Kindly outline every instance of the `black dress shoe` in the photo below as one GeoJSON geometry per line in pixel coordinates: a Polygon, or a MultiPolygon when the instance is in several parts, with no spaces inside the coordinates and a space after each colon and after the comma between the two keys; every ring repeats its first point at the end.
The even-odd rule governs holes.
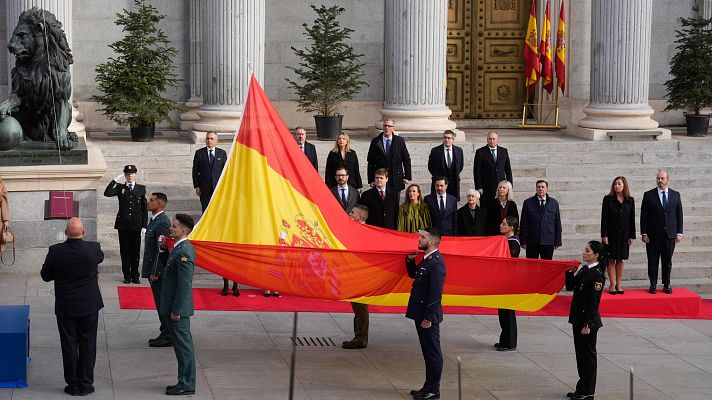
{"type": "Polygon", "coordinates": [[[93,385],[86,389],[81,389],[78,394],[80,396],[86,396],[90,394],[95,392],[95,389],[93,385]]]}
{"type": "Polygon", "coordinates": [[[140,284],[140,281],[138,277],[134,277],[136,278],[132,278],[131,282],[135,284],[140,284]]]}
{"type": "Polygon", "coordinates": [[[190,390],[182,388],[176,386],[170,389],[167,389],[165,392],[166,395],[176,396],[187,395],[193,395],[195,394],[195,390],[190,390]]]}
{"type": "Polygon", "coordinates": [[[229,290],[227,286],[223,288],[221,292],[221,296],[227,296],[229,291],[229,290]]]}
{"type": "Polygon", "coordinates": [[[345,342],[342,344],[342,348],[347,349],[362,349],[367,347],[365,344],[355,343],[351,341],[347,342],[345,342]]]}
{"type": "Polygon", "coordinates": [[[411,390],[409,393],[410,395],[414,397],[420,395],[424,393],[422,388],[417,390],[411,390]]]}
{"type": "Polygon", "coordinates": [[[166,391],[171,390],[177,387],[177,383],[176,385],[170,385],[166,386],[166,391]]]}
{"type": "Polygon", "coordinates": [[[672,288],[668,286],[669,287],[664,287],[663,292],[664,290],[664,293],[668,294],[672,294],[672,288]]]}
{"type": "Polygon", "coordinates": [[[567,398],[571,398],[575,396],[576,396],[576,392],[568,392],[566,395],[567,398]]]}
{"type": "Polygon", "coordinates": [[[273,297],[280,297],[280,293],[276,291],[273,291],[272,294],[273,297]]]}
{"type": "Polygon", "coordinates": [[[588,395],[578,394],[574,396],[573,395],[572,400],[592,400],[594,399],[594,395],[588,395]]]}
{"type": "Polygon", "coordinates": [[[438,393],[426,392],[422,392],[418,395],[413,396],[414,399],[419,400],[436,400],[440,399],[440,394],[438,393]]]}
{"type": "Polygon", "coordinates": [[[157,340],[149,343],[149,347],[172,347],[172,341],[167,339],[160,339],[162,340],[157,340]]]}
{"type": "Polygon", "coordinates": [[[497,348],[501,347],[501,344],[498,342],[494,344],[494,347],[497,348]]]}
{"type": "Polygon", "coordinates": [[[64,392],[66,393],[73,396],[77,396],[79,393],[79,389],[73,386],[67,385],[66,387],[65,385],[64,392]]]}
{"type": "Polygon", "coordinates": [[[130,279],[126,278],[123,280],[124,285],[125,284],[129,284],[131,282],[130,279]]]}
{"type": "Polygon", "coordinates": [[[270,297],[272,293],[271,292],[270,290],[265,290],[263,293],[264,297],[270,297]]]}
{"type": "Polygon", "coordinates": [[[652,285],[651,285],[648,291],[651,294],[656,294],[657,292],[656,287],[652,285]]]}
{"type": "Polygon", "coordinates": [[[496,351],[502,352],[515,351],[516,349],[516,347],[509,347],[501,346],[496,348],[496,351]]]}

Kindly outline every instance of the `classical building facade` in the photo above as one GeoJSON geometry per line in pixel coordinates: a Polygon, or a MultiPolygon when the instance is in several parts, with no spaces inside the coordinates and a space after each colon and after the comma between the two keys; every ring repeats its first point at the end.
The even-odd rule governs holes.
{"type": "MultiPolygon", "coordinates": [[[[522,46],[531,0],[345,0],[329,2],[344,6],[343,23],[355,30],[351,37],[356,50],[364,54],[367,88],[342,108],[345,128],[367,128],[386,118],[397,119],[399,130],[432,131],[454,128],[460,119],[478,119],[482,125],[516,126],[521,117],[521,107],[524,97],[522,46]]],[[[312,116],[297,112],[293,94],[284,79],[294,74],[286,67],[297,63],[292,47],[305,47],[302,24],[312,22],[314,15],[307,0],[280,1],[276,0],[149,0],[167,17],[162,26],[180,53],[175,62],[184,85],[168,95],[188,105],[188,112],[175,116],[172,125],[188,131],[233,131],[238,125],[249,72],[255,73],[287,124],[313,126],[312,116]]],[[[695,0],[654,2],[650,0],[551,0],[551,24],[555,36],[560,3],[564,1],[567,21],[567,83],[565,93],[559,95],[562,125],[570,129],[643,129],[683,122],[679,113],[662,113],[669,61],[674,51],[674,30],[679,28],[679,16],[691,16],[695,0]]],[[[90,130],[115,129],[97,110],[90,97],[96,93],[94,68],[113,54],[107,45],[121,37],[120,28],[114,24],[116,13],[133,6],[131,0],[3,0],[0,7],[3,49],[21,11],[35,5],[53,12],[63,22],[74,54],[73,83],[76,119],[90,130]]],[[[0,67],[10,71],[14,62],[6,51],[0,53],[0,67]]],[[[8,74],[0,74],[0,96],[8,94],[8,74]]],[[[536,0],[540,26],[545,0],[536,0]]],[[[712,13],[710,0],[701,0],[703,12],[712,13]]]]}

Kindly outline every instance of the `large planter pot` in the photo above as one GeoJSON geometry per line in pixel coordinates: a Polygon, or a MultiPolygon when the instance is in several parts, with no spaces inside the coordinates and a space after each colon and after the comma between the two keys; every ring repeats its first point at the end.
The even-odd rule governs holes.
{"type": "Polygon", "coordinates": [[[334,140],[338,135],[341,132],[343,115],[329,116],[320,116],[316,115],[318,116],[314,116],[316,127],[317,132],[317,136],[319,140],[334,140]]]}
{"type": "Polygon", "coordinates": [[[155,122],[146,122],[135,125],[130,126],[132,141],[137,142],[149,142],[154,140],[155,130],[155,122]]]}
{"type": "Polygon", "coordinates": [[[707,135],[707,133],[709,126],[710,115],[700,114],[692,114],[684,113],[685,117],[686,117],[687,135],[690,136],[702,137],[707,135]]]}

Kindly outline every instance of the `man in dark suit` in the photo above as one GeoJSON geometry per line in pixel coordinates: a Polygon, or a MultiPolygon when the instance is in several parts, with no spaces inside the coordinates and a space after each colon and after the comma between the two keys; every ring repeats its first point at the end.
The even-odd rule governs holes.
{"type": "MultiPolygon", "coordinates": [[[[143,278],[147,278],[149,281],[157,311],[160,310],[161,287],[163,282],[162,277],[168,257],[168,252],[160,248],[159,243],[160,236],[168,237],[170,234],[170,228],[171,222],[164,212],[167,204],[167,196],[163,193],[158,192],[153,194],[149,197],[147,205],[148,209],[152,213],[152,217],[147,227],[144,237],[144,252],[142,269],[141,274],[143,278]]],[[[166,319],[159,314],[160,327],[159,329],[160,333],[157,338],[149,340],[149,347],[166,347],[171,346],[170,335],[168,331],[166,319]]]]}
{"type": "Polygon", "coordinates": [[[307,134],[306,133],[306,129],[302,127],[297,127],[294,134],[296,141],[300,148],[304,153],[313,166],[318,172],[318,159],[316,149],[314,145],[306,141],[307,134]]]}
{"type": "Polygon", "coordinates": [[[335,174],[337,185],[330,189],[333,194],[347,214],[350,214],[352,209],[358,202],[360,196],[358,190],[348,184],[349,176],[346,168],[342,167],[337,169],[335,174]]]}
{"type": "Polygon", "coordinates": [[[205,141],[206,147],[195,151],[192,170],[193,187],[201,202],[202,211],[204,212],[208,205],[214,192],[227,160],[227,154],[224,150],[217,147],[218,139],[216,132],[211,131],[207,132],[205,141]]]}
{"type": "Polygon", "coordinates": [[[435,178],[439,176],[443,176],[447,178],[449,182],[447,193],[452,194],[459,202],[460,198],[460,175],[464,166],[464,161],[463,150],[459,147],[453,145],[456,134],[450,130],[446,130],[443,134],[443,144],[435,147],[431,150],[428,161],[428,169],[432,177],[431,193],[435,193],[435,178]]]}
{"type": "Polygon", "coordinates": [[[194,305],[192,293],[192,283],[196,257],[195,251],[192,245],[187,239],[194,226],[193,220],[189,215],[177,213],[171,225],[171,235],[176,241],[167,261],[165,270],[160,302],[159,314],[166,319],[178,365],[178,371],[177,384],[166,386],[165,395],[191,395],[195,393],[196,379],[196,368],[194,350],[190,327],[190,316],[194,315],[194,305]]]}
{"type": "Polygon", "coordinates": [[[437,228],[440,233],[444,236],[455,236],[457,225],[457,199],[452,195],[447,193],[448,181],[446,177],[440,176],[435,178],[434,184],[435,188],[435,192],[425,196],[424,200],[428,206],[430,213],[433,227],[437,228]]]}
{"type": "Polygon", "coordinates": [[[662,279],[665,293],[671,294],[672,290],[670,282],[673,255],[676,243],[680,242],[683,237],[683,211],[679,192],[668,188],[669,180],[669,175],[667,171],[661,170],[656,175],[657,188],[645,192],[643,197],[640,216],[640,224],[642,240],[646,245],[646,249],[648,264],[648,274],[650,282],[649,292],[655,295],[658,276],[658,264],[661,263],[662,279]]]}
{"type": "MultiPolygon", "coordinates": [[[[362,349],[367,347],[368,343],[369,319],[369,315],[368,304],[355,302],[351,302],[352,309],[354,313],[353,328],[354,326],[354,337],[350,340],[342,342],[342,347],[346,349],[362,349]]],[[[356,204],[352,209],[350,213],[351,218],[358,223],[365,224],[368,217],[368,208],[361,204],[356,204]]]]}
{"type": "Polygon", "coordinates": [[[405,141],[402,137],[394,135],[394,120],[386,119],[383,124],[383,131],[371,141],[367,157],[367,164],[368,180],[373,187],[375,178],[375,171],[382,168],[388,170],[388,188],[395,192],[394,195],[398,200],[400,191],[404,189],[405,185],[409,184],[412,178],[411,171],[411,159],[405,141]]]}
{"type": "Polygon", "coordinates": [[[124,167],[123,174],[118,175],[109,183],[104,192],[104,196],[109,197],[117,196],[119,204],[119,209],[117,213],[114,228],[118,231],[123,277],[126,284],[131,283],[140,284],[138,267],[140,256],[141,237],[147,225],[147,211],[146,190],[145,186],[136,183],[137,166],[129,164],[124,167]],[[126,184],[119,183],[121,177],[125,178],[126,184]]]}
{"type": "Polygon", "coordinates": [[[370,189],[362,193],[358,203],[364,205],[368,208],[369,212],[368,218],[366,224],[394,230],[397,230],[398,196],[394,190],[387,187],[387,183],[389,180],[389,174],[386,169],[382,168],[374,171],[374,186],[370,189]]]}
{"type": "Polygon", "coordinates": [[[487,138],[487,145],[476,150],[474,161],[474,177],[475,187],[481,194],[481,201],[482,207],[486,209],[489,203],[493,202],[496,195],[496,190],[499,182],[506,180],[513,184],[513,179],[510,161],[507,149],[498,145],[499,141],[497,133],[493,131],[488,133],[487,138]]]}
{"type": "Polygon", "coordinates": [[[443,366],[443,358],[440,346],[440,325],[443,319],[441,302],[446,270],[443,258],[438,249],[441,238],[436,228],[429,228],[418,231],[418,249],[426,252],[420,264],[416,265],[415,260],[417,253],[410,254],[406,258],[406,267],[409,277],[414,279],[405,317],[414,320],[426,368],[426,379],[421,389],[411,391],[410,393],[415,400],[440,399],[440,382],[443,366]]]}
{"type": "Polygon", "coordinates": [[[47,256],[41,270],[41,278],[47,282],[54,281],[55,303],[55,311],[60,338],[63,360],[64,378],[67,385],[63,391],[73,396],[84,396],[95,391],[93,384],[96,355],[96,348],[98,313],[104,306],[98,284],[98,265],[103,261],[104,255],[98,242],[83,241],[84,230],[82,222],[79,218],[75,217],[68,220],[65,232],[67,238],[65,242],[50,246],[47,256]]]}
{"type": "Polygon", "coordinates": [[[553,259],[553,251],[562,245],[562,231],[559,206],[558,202],[552,197],[548,196],[548,182],[539,179],[536,183],[536,195],[525,200],[523,204],[520,223],[520,239],[521,247],[526,249],[526,257],[535,259],[539,258],[549,260],[553,259]]]}

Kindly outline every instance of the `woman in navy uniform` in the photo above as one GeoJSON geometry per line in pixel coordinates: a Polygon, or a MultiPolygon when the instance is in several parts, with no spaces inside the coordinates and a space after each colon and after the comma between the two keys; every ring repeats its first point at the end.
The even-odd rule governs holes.
{"type": "Polygon", "coordinates": [[[599,307],[602,291],[605,284],[605,276],[603,271],[606,266],[604,255],[604,245],[598,241],[591,241],[585,246],[582,257],[583,262],[576,268],[566,272],[566,290],[574,292],[570,309],[569,322],[572,326],[574,343],[579,379],[574,392],[567,393],[567,397],[571,397],[575,400],[590,400],[594,398],[597,371],[597,359],[596,344],[597,332],[602,326],[599,307]]]}
{"type": "Polygon", "coordinates": [[[146,192],[146,187],[136,183],[137,166],[133,165],[126,165],[122,174],[117,175],[108,185],[104,192],[104,196],[109,197],[117,196],[119,204],[119,209],[116,216],[114,229],[118,230],[120,251],[124,283],[140,283],[138,269],[140,256],[141,236],[145,231],[148,222],[146,192]],[[125,184],[119,182],[123,176],[127,180],[125,184]]]}
{"type": "Polygon", "coordinates": [[[440,346],[440,324],[443,318],[441,301],[445,276],[445,266],[443,258],[437,249],[441,238],[437,228],[426,228],[418,232],[418,249],[426,252],[420,264],[416,265],[415,261],[416,253],[406,256],[406,266],[409,277],[414,279],[405,317],[414,320],[420,344],[426,367],[426,379],[422,389],[410,391],[414,399],[440,399],[439,391],[443,365],[443,358],[440,346]]]}

